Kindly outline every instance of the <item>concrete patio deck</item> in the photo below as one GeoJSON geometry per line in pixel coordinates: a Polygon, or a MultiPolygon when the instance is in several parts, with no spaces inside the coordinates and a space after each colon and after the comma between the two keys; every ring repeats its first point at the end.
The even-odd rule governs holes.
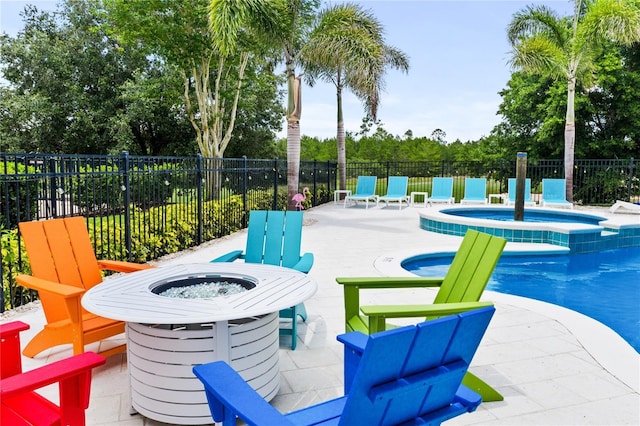
{"type": "MultiPolygon", "coordinates": [[[[487,291],[482,299],[495,301],[497,311],[470,369],[504,394],[505,401],[483,403],[476,412],[458,417],[447,424],[518,425],[640,425],[640,355],[608,328],[584,316],[557,306],[522,298],[487,291]]],[[[336,276],[378,276],[382,274],[376,265],[400,251],[436,247],[452,252],[459,245],[461,238],[419,230],[418,207],[399,210],[395,206],[364,209],[360,207],[343,208],[341,204],[328,204],[305,212],[305,225],[303,229],[303,250],[315,253],[315,263],[310,275],[318,282],[319,290],[306,304],[309,317],[306,323],[299,325],[298,349],[291,352],[287,336],[282,338],[280,351],[281,389],[271,404],[285,412],[342,395],[342,347],[335,339],[344,330],[342,287],[335,283],[336,276]]],[[[158,425],[163,424],[130,413],[129,388],[125,354],[109,357],[106,365],[94,370],[91,399],[86,421],[90,425],[158,425]]],[[[230,250],[245,247],[246,230],[156,262],[164,264],[205,262],[230,250]]],[[[389,291],[365,295],[364,303],[402,303],[431,302],[435,291],[420,289],[393,293],[389,291]]],[[[0,321],[21,320],[31,325],[31,330],[22,334],[23,344],[42,326],[45,319],[38,305],[4,314],[0,321]]],[[[72,355],[69,345],[44,352],[34,359],[23,358],[25,370],[72,355]]],[[[616,219],[640,222],[638,215],[616,215],[616,219]]],[[[611,216],[605,208],[589,212],[611,216]]]]}

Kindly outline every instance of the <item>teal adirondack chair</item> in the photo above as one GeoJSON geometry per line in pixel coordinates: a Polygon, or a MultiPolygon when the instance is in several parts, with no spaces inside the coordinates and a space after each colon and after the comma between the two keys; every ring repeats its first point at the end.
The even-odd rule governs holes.
{"type": "Polygon", "coordinates": [[[408,176],[392,176],[388,178],[387,192],[385,195],[378,197],[378,202],[385,202],[385,206],[386,205],[391,202],[397,202],[401,211],[403,201],[409,207],[409,197],[407,196],[408,180],[408,176]]]}
{"type": "Polygon", "coordinates": [[[344,344],[344,396],[283,415],[257,394],[236,371],[222,360],[193,367],[193,373],[203,382],[213,419],[225,426],[236,426],[238,417],[249,425],[357,425],[373,426],[377,425],[422,424],[438,425],[442,422],[476,409],[482,401],[480,395],[460,383],[494,313],[493,306],[452,316],[386,331],[369,336],[356,332],[339,335],[338,340],[344,344]]]}
{"type": "MultiPolygon", "coordinates": [[[[393,326],[386,323],[387,318],[402,318],[425,317],[429,319],[493,305],[491,302],[479,302],[480,298],[492,274],[506,244],[506,239],[469,229],[466,234],[451,264],[445,277],[339,277],[335,280],[343,286],[344,294],[346,331],[359,331],[365,333],[375,333],[393,326]],[[360,290],[371,289],[387,289],[418,288],[423,287],[440,287],[432,304],[410,305],[382,305],[360,306],[360,290]]],[[[472,374],[467,372],[464,383],[482,395],[484,401],[496,401],[504,399],[500,394],[483,381],[472,374]]]]}
{"type": "Polygon", "coordinates": [[[453,177],[434,177],[432,184],[431,196],[424,200],[429,204],[436,202],[441,202],[449,204],[453,204],[455,200],[453,196],[453,177]]]}
{"type": "Polygon", "coordinates": [[[573,204],[567,201],[566,196],[566,179],[542,179],[542,194],[541,203],[543,207],[551,206],[552,207],[569,207],[573,210],[573,204]]]}
{"type": "Polygon", "coordinates": [[[369,202],[377,202],[376,190],[377,178],[376,176],[359,176],[357,180],[356,188],[355,193],[347,195],[344,200],[344,206],[346,208],[347,202],[352,202],[356,204],[360,201],[365,201],[365,208],[367,208],[368,210],[369,202]]]}
{"type": "Polygon", "coordinates": [[[461,204],[476,203],[484,204],[488,204],[488,201],[486,193],[486,188],[487,182],[485,178],[465,178],[465,193],[464,197],[460,202],[461,204]]]}
{"type": "MultiPolygon", "coordinates": [[[[259,263],[285,267],[294,269],[307,274],[313,265],[314,258],[312,253],[300,254],[303,217],[303,211],[272,211],[254,210],[250,212],[247,239],[245,251],[235,250],[212,260],[211,262],[232,262],[238,259],[243,259],[247,263],[259,263]]],[[[292,328],[280,328],[280,335],[292,335],[291,349],[295,351],[297,340],[297,320],[299,316],[304,322],[307,317],[305,305],[301,303],[293,307],[281,310],[279,314],[281,318],[291,318],[292,328]]]]}

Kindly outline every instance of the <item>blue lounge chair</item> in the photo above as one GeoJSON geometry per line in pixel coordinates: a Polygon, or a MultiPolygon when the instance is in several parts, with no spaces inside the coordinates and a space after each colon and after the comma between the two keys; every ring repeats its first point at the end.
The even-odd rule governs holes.
{"type": "Polygon", "coordinates": [[[437,424],[476,409],[481,402],[481,396],[460,383],[494,313],[493,306],[383,332],[369,336],[356,332],[339,335],[338,340],[344,344],[344,396],[283,415],[257,394],[224,360],[195,366],[192,371],[203,382],[213,419],[225,426],[235,426],[237,416],[249,425],[358,425],[437,424]]]}
{"type": "Polygon", "coordinates": [[[573,209],[573,204],[566,200],[566,179],[542,179],[542,196],[541,203],[543,207],[568,207],[573,209]]]}
{"type": "MultiPolygon", "coordinates": [[[[516,198],[516,178],[508,178],[508,196],[504,203],[508,206],[515,204],[516,198]]],[[[525,206],[534,206],[537,204],[531,198],[531,179],[525,179],[524,202],[525,206]]]]}
{"type": "Polygon", "coordinates": [[[484,204],[488,204],[488,200],[486,194],[486,183],[487,183],[485,178],[465,178],[465,193],[464,198],[460,201],[462,205],[463,204],[476,203],[484,204]]]}
{"type": "MultiPolygon", "coordinates": [[[[259,263],[286,267],[294,269],[307,274],[313,265],[314,258],[312,253],[300,254],[303,217],[303,211],[266,211],[254,210],[250,212],[247,239],[245,252],[238,250],[233,251],[212,260],[211,262],[232,262],[238,259],[243,259],[248,263],[259,263]]],[[[280,311],[280,318],[291,318],[292,328],[280,328],[280,335],[292,335],[291,349],[295,351],[297,340],[297,320],[299,316],[304,322],[307,318],[306,307],[302,303],[291,308],[280,311]]]]}
{"type": "Polygon", "coordinates": [[[454,204],[453,189],[453,177],[434,177],[432,185],[431,196],[424,200],[429,204],[436,202],[438,202],[450,204],[454,204]]]}
{"type": "Polygon", "coordinates": [[[359,201],[365,201],[365,208],[368,209],[369,201],[376,202],[377,204],[377,197],[375,193],[376,192],[377,176],[359,176],[357,182],[355,193],[346,196],[344,200],[344,206],[345,208],[348,202],[354,202],[356,206],[359,201]]]}
{"type": "Polygon", "coordinates": [[[400,210],[402,207],[402,202],[406,203],[409,207],[409,197],[407,196],[408,180],[408,176],[392,176],[388,178],[388,184],[387,191],[386,195],[378,197],[377,202],[384,201],[386,206],[391,202],[397,202],[400,210]]]}

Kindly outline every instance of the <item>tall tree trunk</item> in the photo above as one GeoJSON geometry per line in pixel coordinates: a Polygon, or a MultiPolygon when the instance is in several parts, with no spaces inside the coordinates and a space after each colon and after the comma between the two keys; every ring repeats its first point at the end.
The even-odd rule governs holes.
{"type": "Polygon", "coordinates": [[[568,81],[567,105],[565,126],[564,139],[564,162],[566,185],[566,200],[573,203],[573,188],[574,166],[575,140],[575,92],[576,78],[575,76],[571,76],[568,81]]]}
{"type": "Polygon", "coordinates": [[[340,84],[340,79],[338,76],[337,95],[337,160],[339,179],[339,190],[346,190],[346,146],[343,114],[342,101],[342,88],[340,84]]]}
{"type": "Polygon", "coordinates": [[[300,125],[299,125],[301,113],[301,78],[295,76],[295,69],[293,65],[293,60],[287,60],[286,69],[288,88],[287,127],[287,165],[288,169],[287,178],[287,186],[288,190],[287,205],[287,210],[296,210],[295,203],[293,196],[299,192],[300,144],[300,125]]]}

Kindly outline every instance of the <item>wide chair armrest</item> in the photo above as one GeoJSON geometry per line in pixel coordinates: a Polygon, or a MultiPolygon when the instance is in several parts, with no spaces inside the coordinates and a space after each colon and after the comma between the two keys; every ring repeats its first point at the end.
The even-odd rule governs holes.
{"type": "Polygon", "coordinates": [[[150,269],[154,267],[153,265],[122,261],[108,260],[98,260],[98,264],[101,269],[127,273],[132,272],[143,270],[150,269]]]}
{"type": "Polygon", "coordinates": [[[222,361],[217,361],[193,367],[193,373],[203,382],[210,410],[215,421],[222,422],[224,426],[236,425],[236,415],[248,424],[255,425],[294,425],[288,419],[267,402],[234,370],[226,363],[222,361]]]}
{"type": "Polygon", "coordinates": [[[82,288],[63,284],[46,280],[28,275],[17,275],[16,279],[20,285],[34,290],[51,293],[62,297],[68,299],[82,296],[86,290],[82,288]]]}
{"type": "Polygon", "coordinates": [[[458,314],[464,312],[489,306],[493,306],[493,302],[460,302],[456,303],[447,303],[414,305],[379,305],[363,306],[359,309],[369,318],[369,332],[373,333],[386,330],[386,318],[409,318],[420,317],[433,318],[450,315],[458,314]]]}
{"type": "MultiPolygon", "coordinates": [[[[10,398],[35,390],[54,383],[60,382],[61,388],[83,386],[89,386],[90,382],[90,370],[105,363],[105,358],[92,352],[86,352],[81,354],[55,362],[43,366],[17,375],[2,379],[0,391],[1,399],[10,398]],[[83,374],[87,374],[86,379],[75,382],[67,380],[83,374]]],[[[68,393],[70,389],[61,390],[61,395],[72,395],[68,393]]],[[[88,392],[86,392],[87,400],[84,405],[88,405],[88,392]]]]}
{"type": "Polygon", "coordinates": [[[398,288],[410,288],[433,287],[439,287],[444,279],[443,277],[337,277],[336,280],[337,283],[346,287],[354,287],[375,289],[398,288]]]}
{"type": "Polygon", "coordinates": [[[214,263],[215,262],[232,262],[238,259],[240,259],[244,257],[243,251],[241,250],[235,250],[230,252],[216,258],[210,261],[210,262],[214,263]]]}
{"type": "Polygon", "coordinates": [[[308,273],[311,269],[313,265],[314,261],[314,255],[311,253],[304,253],[298,262],[292,268],[296,270],[304,273],[308,273]]]}

